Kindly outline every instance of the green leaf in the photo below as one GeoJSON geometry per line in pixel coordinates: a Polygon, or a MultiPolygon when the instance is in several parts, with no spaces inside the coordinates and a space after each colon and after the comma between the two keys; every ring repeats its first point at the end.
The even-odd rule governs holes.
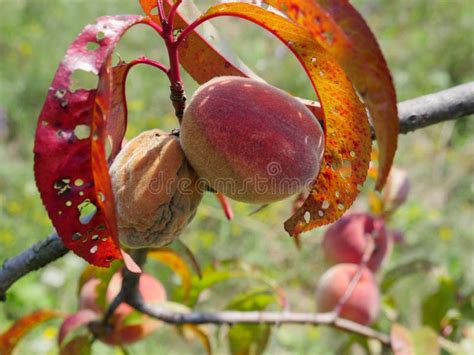
{"type": "Polygon", "coordinates": [[[432,267],[432,263],[428,260],[424,259],[416,259],[396,266],[390,270],[386,272],[380,286],[384,294],[398,281],[404,277],[411,275],[416,272],[425,272],[429,271],[432,267]]]}
{"type": "Polygon", "coordinates": [[[456,306],[456,296],[457,288],[454,281],[445,277],[440,280],[437,291],[425,298],[422,305],[422,323],[434,329],[439,330],[441,327],[441,321],[449,310],[450,309],[456,306]]]}
{"type": "MultiPolygon", "coordinates": [[[[271,326],[264,324],[239,324],[233,326],[229,331],[228,336],[230,352],[234,355],[255,355],[262,354],[268,343],[271,333],[271,326]]],[[[238,295],[228,304],[227,309],[246,311],[264,310],[269,305],[277,301],[277,295],[271,290],[264,290],[260,289],[238,295]]]]}

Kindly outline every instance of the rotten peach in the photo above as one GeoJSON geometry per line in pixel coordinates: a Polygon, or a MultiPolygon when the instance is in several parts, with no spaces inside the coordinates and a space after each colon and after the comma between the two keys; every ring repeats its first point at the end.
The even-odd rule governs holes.
{"type": "Polygon", "coordinates": [[[174,241],[193,218],[202,197],[202,193],[197,186],[197,175],[188,163],[179,142],[177,137],[156,129],[144,132],[127,143],[115,159],[110,169],[110,173],[115,200],[120,242],[129,248],[160,247],[174,241]]]}
{"type": "Polygon", "coordinates": [[[180,138],[183,149],[191,165],[210,188],[236,200],[251,203],[268,203],[280,200],[299,192],[312,183],[318,174],[324,149],[324,135],[321,127],[314,115],[298,100],[281,90],[263,82],[251,79],[238,77],[217,77],[202,85],[194,94],[185,110],[180,133],[180,138]]]}

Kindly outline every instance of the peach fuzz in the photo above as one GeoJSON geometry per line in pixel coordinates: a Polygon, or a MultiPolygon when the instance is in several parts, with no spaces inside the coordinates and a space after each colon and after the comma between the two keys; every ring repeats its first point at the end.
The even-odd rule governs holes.
{"type": "Polygon", "coordinates": [[[314,116],[300,101],[281,90],[263,82],[251,79],[238,77],[217,77],[202,85],[194,94],[185,110],[180,133],[180,138],[183,149],[191,165],[204,181],[214,190],[220,192],[233,199],[250,203],[269,203],[283,199],[301,191],[313,182],[319,172],[324,148],[324,132],[314,116]]]}

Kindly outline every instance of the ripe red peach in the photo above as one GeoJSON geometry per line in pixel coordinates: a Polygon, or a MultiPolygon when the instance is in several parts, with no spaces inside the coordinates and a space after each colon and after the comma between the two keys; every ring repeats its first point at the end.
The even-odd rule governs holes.
{"type": "Polygon", "coordinates": [[[283,199],[301,191],[314,181],[319,171],[324,148],[324,135],[320,125],[312,113],[298,100],[281,90],[263,82],[251,79],[238,77],[217,77],[202,85],[194,94],[185,110],[180,133],[181,145],[192,167],[210,188],[236,200],[251,203],[268,203],[283,199]]]}
{"type": "Polygon", "coordinates": [[[364,213],[356,213],[344,216],[333,224],[326,232],[323,238],[322,247],[325,258],[330,264],[345,263],[352,263],[356,264],[360,263],[368,242],[368,238],[373,238],[374,242],[374,249],[366,266],[373,271],[377,271],[381,265],[390,248],[390,241],[387,235],[383,219],[364,213]]]}
{"type": "MultiPolygon", "coordinates": [[[[368,325],[374,322],[378,316],[380,309],[380,297],[378,287],[375,279],[372,273],[369,269],[364,267],[361,276],[350,297],[341,309],[340,317],[348,319],[361,324],[368,325]]],[[[352,264],[339,264],[332,267],[325,272],[319,281],[316,293],[317,307],[319,312],[327,312],[332,311],[344,294],[358,268],[358,265],[352,264]]]]}

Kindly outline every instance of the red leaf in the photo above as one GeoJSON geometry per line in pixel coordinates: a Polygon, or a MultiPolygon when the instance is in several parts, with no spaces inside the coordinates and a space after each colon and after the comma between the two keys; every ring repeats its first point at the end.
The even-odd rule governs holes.
{"type": "Polygon", "coordinates": [[[115,112],[114,104],[113,85],[116,80],[113,76],[118,71],[111,68],[111,53],[125,31],[132,26],[143,21],[141,16],[126,15],[128,16],[107,16],[99,18],[96,24],[86,26],[70,46],[55,75],[38,121],[35,143],[35,177],[42,199],[55,228],[66,246],[92,264],[107,268],[113,260],[122,258],[118,240],[113,198],[105,151],[106,125],[113,126],[107,122],[112,116],[121,116],[115,112]],[[76,90],[72,88],[73,76],[78,73],[86,74],[99,80],[97,88],[81,88],[76,90]],[[80,220],[87,212],[94,216],[80,220]],[[92,50],[87,49],[91,43],[98,47],[92,50]]]}
{"type": "Polygon", "coordinates": [[[213,6],[200,18],[200,22],[216,17],[225,16],[236,16],[253,22],[268,30],[285,43],[298,59],[308,75],[315,89],[326,118],[326,148],[321,170],[309,197],[290,219],[285,222],[285,229],[292,235],[332,222],[340,217],[352,204],[365,180],[369,164],[371,147],[370,129],[365,109],[353,89],[352,84],[332,56],[312,38],[311,34],[303,28],[275,14],[252,5],[239,3],[231,3],[213,6]]]}
{"type": "MultiPolygon", "coordinates": [[[[193,31],[186,39],[185,43],[181,44],[179,52],[180,56],[180,63],[183,67],[198,84],[202,84],[217,76],[232,76],[255,77],[258,76],[246,68],[241,68],[232,62],[223,55],[202,36],[197,31],[193,31]]],[[[151,13],[157,8],[157,0],[140,0],[140,3],[145,13],[156,23],[161,25],[160,21],[158,16],[151,13]]],[[[323,119],[324,115],[319,103],[310,100],[300,99],[313,113],[319,120],[323,119]]],[[[178,11],[176,15],[175,26],[178,29],[183,29],[188,26],[190,22],[185,19],[178,11]]],[[[164,0],[165,9],[169,9],[172,1],[168,0],[164,0]]]]}
{"type": "Polygon", "coordinates": [[[62,315],[58,312],[46,310],[40,310],[25,316],[17,321],[2,335],[0,335],[0,354],[5,355],[10,355],[13,351],[16,346],[22,338],[28,334],[32,329],[40,324],[53,318],[61,316],[62,315]]]}
{"type": "Polygon", "coordinates": [[[265,0],[265,2],[283,12],[290,18],[310,31],[315,40],[337,59],[352,81],[367,106],[373,122],[380,152],[379,161],[379,171],[376,187],[379,191],[384,185],[392,164],[397,145],[399,125],[396,102],[396,95],[389,70],[383,55],[373,34],[363,18],[347,0],[265,0]]]}

